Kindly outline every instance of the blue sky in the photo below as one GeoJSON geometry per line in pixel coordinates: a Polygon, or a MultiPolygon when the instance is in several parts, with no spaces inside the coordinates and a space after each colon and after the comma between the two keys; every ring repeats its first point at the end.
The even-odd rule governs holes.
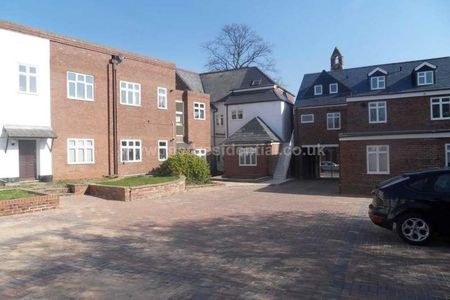
{"type": "Polygon", "coordinates": [[[450,1],[444,0],[425,1],[407,0],[390,1],[382,0],[373,1],[351,0],[341,1],[249,0],[245,1],[223,0],[146,1],[142,0],[110,1],[4,0],[0,0],[0,19],[6,20],[37,28],[139,53],[174,62],[180,67],[203,72],[207,54],[201,48],[202,43],[214,38],[225,23],[246,23],[274,46],[274,56],[279,74],[288,89],[296,93],[304,74],[329,69],[329,58],[334,46],[338,46],[345,57],[345,67],[353,67],[383,63],[446,56],[450,56],[450,1]]]}

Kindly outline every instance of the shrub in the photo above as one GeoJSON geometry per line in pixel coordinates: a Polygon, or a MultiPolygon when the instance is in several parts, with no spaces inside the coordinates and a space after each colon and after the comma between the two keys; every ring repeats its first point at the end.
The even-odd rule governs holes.
{"type": "Polygon", "coordinates": [[[200,184],[208,183],[210,180],[210,171],[208,163],[204,160],[196,155],[185,151],[183,151],[169,157],[166,161],[162,163],[160,167],[153,171],[154,174],[160,176],[164,176],[185,175],[187,183],[200,184]]]}

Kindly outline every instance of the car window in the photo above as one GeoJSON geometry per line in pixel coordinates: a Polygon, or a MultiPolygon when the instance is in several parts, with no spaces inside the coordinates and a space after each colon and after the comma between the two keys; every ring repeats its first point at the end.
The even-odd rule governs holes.
{"type": "Polygon", "coordinates": [[[442,174],[444,175],[440,175],[436,180],[434,185],[434,189],[436,192],[443,193],[450,193],[450,174],[442,174]]]}
{"type": "Polygon", "coordinates": [[[408,182],[408,187],[409,187],[414,190],[419,191],[426,191],[428,187],[428,191],[429,190],[428,185],[431,180],[431,178],[429,177],[424,177],[426,178],[422,178],[414,180],[412,180],[409,184],[408,182]]]}

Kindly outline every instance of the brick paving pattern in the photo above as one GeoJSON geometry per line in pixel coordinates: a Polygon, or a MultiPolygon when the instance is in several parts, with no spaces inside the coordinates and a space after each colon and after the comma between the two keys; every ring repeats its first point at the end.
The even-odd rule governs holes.
{"type": "Polygon", "coordinates": [[[0,218],[0,258],[0,299],[34,298],[55,299],[294,299],[450,299],[450,241],[440,238],[424,249],[406,245],[394,234],[371,224],[367,217],[367,209],[370,199],[335,196],[335,187],[331,181],[319,185],[315,182],[292,182],[278,187],[250,186],[235,186],[195,189],[163,199],[126,202],[109,201],[85,196],[74,196],[61,198],[61,209],[27,215],[0,218]]]}

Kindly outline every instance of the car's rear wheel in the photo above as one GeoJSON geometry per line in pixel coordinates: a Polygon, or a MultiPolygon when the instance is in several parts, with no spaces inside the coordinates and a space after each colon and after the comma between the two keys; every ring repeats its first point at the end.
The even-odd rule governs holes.
{"type": "Polygon", "coordinates": [[[415,245],[423,245],[427,244],[430,240],[432,236],[432,228],[431,224],[427,218],[420,214],[414,213],[406,213],[399,218],[396,223],[396,230],[399,236],[405,241],[410,244],[415,245]]]}

